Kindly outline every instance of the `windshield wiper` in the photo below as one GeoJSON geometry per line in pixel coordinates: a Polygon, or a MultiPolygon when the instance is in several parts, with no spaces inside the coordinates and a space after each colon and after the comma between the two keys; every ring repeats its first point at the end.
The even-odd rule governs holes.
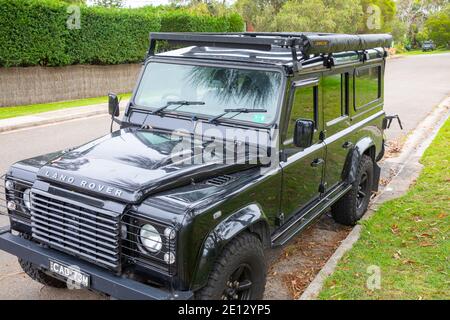
{"type": "Polygon", "coordinates": [[[237,116],[243,113],[265,113],[269,112],[265,109],[255,109],[241,108],[237,108],[235,109],[225,109],[223,114],[221,114],[209,120],[209,123],[217,123],[219,119],[230,113],[235,113],[237,114],[232,117],[228,119],[232,119],[237,116]]]}
{"type": "Polygon", "coordinates": [[[166,105],[155,110],[150,113],[152,115],[159,114],[171,106],[175,105],[178,107],[172,110],[173,111],[174,111],[183,106],[198,105],[205,105],[205,102],[199,101],[187,101],[183,100],[181,101],[168,101],[166,105]]]}
{"type": "Polygon", "coordinates": [[[199,101],[186,101],[182,100],[184,101],[168,101],[166,105],[155,110],[147,114],[142,123],[141,128],[141,129],[145,127],[145,124],[147,119],[149,115],[154,115],[162,113],[164,110],[171,106],[175,105],[178,106],[174,109],[172,111],[176,110],[181,107],[183,106],[194,105],[205,105],[205,102],[199,101]]]}

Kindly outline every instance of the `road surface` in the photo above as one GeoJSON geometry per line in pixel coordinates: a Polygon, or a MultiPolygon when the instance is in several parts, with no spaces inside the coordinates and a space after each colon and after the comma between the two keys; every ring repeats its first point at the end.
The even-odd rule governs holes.
{"type": "MultiPolygon", "coordinates": [[[[402,133],[395,125],[391,131],[387,132],[388,139],[398,139],[415,128],[420,121],[441,101],[450,94],[450,54],[415,56],[393,59],[388,61],[385,85],[386,114],[400,114],[405,129],[402,133]]],[[[5,172],[10,165],[19,160],[85,143],[109,132],[109,116],[104,115],[85,119],[80,119],[58,124],[0,134],[0,146],[1,150],[0,165],[0,172],[5,172]]],[[[45,287],[29,279],[21,270],[17,263],[16,258],[0,251],[0,299],[97,299],[102,297],[94,293],[83,291],[60,290],[45,287]]],[[[8,222],[5,217],[0,217],[0,227],[8,222]]]]}

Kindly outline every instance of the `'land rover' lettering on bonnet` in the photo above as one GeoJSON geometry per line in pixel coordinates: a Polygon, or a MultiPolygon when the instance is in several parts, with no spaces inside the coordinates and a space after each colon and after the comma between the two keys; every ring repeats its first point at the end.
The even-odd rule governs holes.
{"type": "Polygon", "coordinates": [[[123,191],[119,189],[109,186],[92,182],[89,182],[85,180],[80,180],[78,183],[74,176],[68,176],[61,173],[56,172],[52,172],[48,170],[45,172],[45,176],[53,180],[54,180],[74,185],[87,189],[113,195],[119,197],[122,195],[123,191]]]}

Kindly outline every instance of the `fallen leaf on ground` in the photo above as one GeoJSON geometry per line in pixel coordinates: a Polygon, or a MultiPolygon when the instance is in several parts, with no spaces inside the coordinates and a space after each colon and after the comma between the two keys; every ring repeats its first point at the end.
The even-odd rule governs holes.
{"type": "Polygon", "coordinates": [[[391,226],[391,232],[396,235],[399,233],[399,229],[398,225],[395,224],[391,226]]]}
{"type": "Polygon", "coordinates": [[[421,247],[429,247],[433,246],[433,244],[428,242],[423,242],[419,244],[421,247]]]}
{"type": "Polygon", "coordinates": [[[394,253],[393,257],[398,260],[402,259],[401,258],[402,253],[401,252],[399,249],[398,251],[394,253]]]}

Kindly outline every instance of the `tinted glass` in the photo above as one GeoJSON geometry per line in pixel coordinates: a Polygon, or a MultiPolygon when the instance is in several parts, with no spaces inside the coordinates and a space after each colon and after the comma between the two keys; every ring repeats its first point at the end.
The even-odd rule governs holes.
{"type": "Polygon", "coordinates": [[[295,129],[295,124],[298,119],[303,119],[315,121],[315,92],[317,89],[317,87],[302,87],[295,90],[291,113],[288,126],[287,137],[288,140],[293,138],[293,134],[295,129]]]}
{"type": "Polygon", "coordinates": [[[343,97],[342,93],[343,75],[340,74],[336,75],[326,76],[322,78],[323,97],[324,119],[326,123],[336,119],[344,115],[343,108],[343,97]]]}
{"type": "MultiPolygon", "coordinates": [[[[152,110],[166,105],[168,101],[203,101],[205,105],[182,106],[175,111],[180,112],[212,117],[222,114],[225,109],[245,108],[254,109],[266,109],[268,113],[250,113],[237,115],[232,113],[226,115],[223,119],[230,118],[257,123],[268,124],[274,121],[277,113],[277,106],[281,90],[281,73],[270,71],[251,70],[170,64],[158,63],[150,63],[146,68],[134,101],[139,107],[147,107],[152,110]]],[[[169,112],[178,106],[171,106],[165,112],[169,112]]]]}
{"type": "Polygon", "coordinates": [[[355,103],[357,108],[364,106],[376,100],[380,97],[379,94],[379,89],[380,67],[374,67],[372,68],[366,68],[357,70],[355,78],[355,103]]]}

